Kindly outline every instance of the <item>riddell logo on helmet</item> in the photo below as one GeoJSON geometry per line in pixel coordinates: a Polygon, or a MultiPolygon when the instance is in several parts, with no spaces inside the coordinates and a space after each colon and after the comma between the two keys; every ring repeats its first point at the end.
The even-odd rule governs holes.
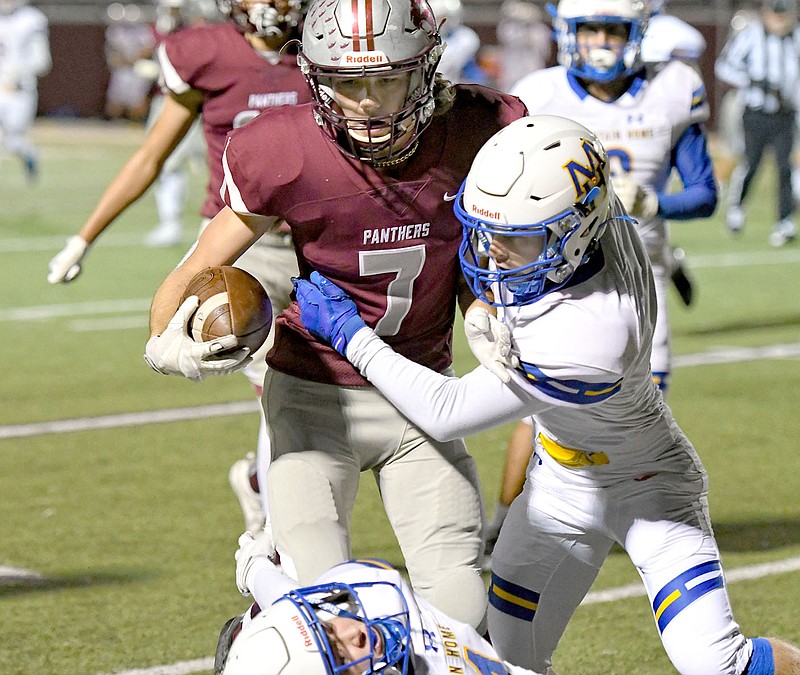
{"type": "Polygon", "coordinates": [[[470,209],[474,214],[490,219],[495,220],[501,220],[501,215],[499,211],[494,211],[478,206],[473,205],[470,209]]]}
{"type": "Polygon", "coordinates": [[[315,645],[304,621],[297,615],[293,615],[292,619],[300,635],[303,639],[304,644],[303,646],[308,649],[314,649],[315,645]]]}
{"type": "Polygon", "coordinates": [[[367,65],[389,63],[389,60],[383,52],[379,51],[370,51],[368,52],[348,52],[344,53],[342,58],[344,66],[351,65],[367,65]]]}

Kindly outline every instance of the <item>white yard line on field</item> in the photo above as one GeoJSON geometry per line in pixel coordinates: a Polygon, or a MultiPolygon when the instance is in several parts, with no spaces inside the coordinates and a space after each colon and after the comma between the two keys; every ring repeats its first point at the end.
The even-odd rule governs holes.
{"type": "MultiPolygon", "coordinates": [[[[55,253],[63,247],[68,235],[60,236],[0,238],[0,254],[7,253],[21,253],[51,251],[55,253]]],[[[110,248],[125,248],[134,246],[143,247],[144,235],[140,234],[115,233],[104,236],[102,240],[102,246],[110,248]]],[[[43,277],[47,273],[42,270],[43,277]]]]}
{"type": "MultiPolygon", "coordinates": [[[[725,572],[725,579],[727,584],[735,583],[741,581],[758,579],[769,576],[792,572],[800,570],[800,557],[795,557],[768,563],[757,564],[733,569],[725,572]]],[[[132,670],[117,671],[112,675],[188,675],[213,669],[213,658],[208,658],[132,670]]],[[[647,596],[642,584],[631,584],[631,585],[599,591],[589,592],[581,604],[585,605],[612,602],[633,597],[647,596]]]]}
{"type": "MultiPolygon", "coordinates": [[[[158,423],[182,421],[215,416],[250,414],[258,409],[257,401],[242,401],[187,408],[181,408],[118,414],[97,417],[69,419],[35,423],[12,425],[0,425],[0,440],[49,434],[146,425],[158,423]]],[[[800,343],[795,343],[752,348],[729,348],[696,354],[678,356],[674,358],[674,368],[741,362],[768,359],[800,358],[800,343]]]]}
{"type": "Polygon", "coordinates": [[[4,439],[36,436],[40,435],[147,425],[157,423],[172,422],[233,415],[250,414],[257,411],[259,405],[257,401],[251,400],[184,408],[176,408],[143,412],[118,414],[88,418],[80,418],[60,420],[38,423],[0,426],[0,440],[4,439]]]}

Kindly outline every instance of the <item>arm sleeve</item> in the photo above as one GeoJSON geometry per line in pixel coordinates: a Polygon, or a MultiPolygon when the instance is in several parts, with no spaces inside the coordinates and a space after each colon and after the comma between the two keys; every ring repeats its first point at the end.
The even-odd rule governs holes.
{"type": "Polygon", "coordinates": [[[672,151],[672,163],[680,175],[684,189],[674,194],[659,194],[659,215],[671,220],[685,220],[711,216],[714,212],[717,202],[717,188],[713,170],[713,164],[708,152],[705,134],[699,124],[692,124],[684,131],[672,151]]]}
{"type": "Polygon", "coordinates": [[[463,437],[543,411],[551,406],[535,398],[514,380],[506,385],[482,365],[461,378],[442,375],[407,359],[395,352],[369,328],[361,328],[347,346],[347,357],[360,372],[377,388],[409,419],[431,437],[444,441],[463,437]]]}
{"type": "Polygon", "coordinates": [[[254,599],[262,609],[268,607],[282,596],[301,586],[298,582],[288,577],[279,571],[273,566],[263,566],[256,573],[250,590],[254,599]]]}

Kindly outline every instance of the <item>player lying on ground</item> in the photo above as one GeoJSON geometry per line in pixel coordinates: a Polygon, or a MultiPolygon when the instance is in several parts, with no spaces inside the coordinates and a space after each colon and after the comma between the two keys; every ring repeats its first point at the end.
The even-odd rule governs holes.
{"type": "Polygon", "coordinates": [[[215,675],[323,675],[367,673],[394,675],[462,673],[466,675],[536,675],[530,671],[502,662],[491,645],[470,626],[454,620],[414,593],[399,572],[383,561],[365,560],[343,563],[322,574],[312,586],[303,587],[276,570],[269,557],[271,552],[263,537],[257,540],[248,531],[240,537],[237,554],[237,587],[246,596],[252,595],[255,602],[245,613],[230,620],[222,630],[215,660],[215,675]]]}
{"type": "Polygon", "coordinates": [[[781,640],[745,637],[733,617],[707,507],[707,476],[691,443],[678,426],[650,375],[650,354],[655,323],[656,302],[651,266],[631,218],[626,215],[610,186],[607,154],[594,134],[574,121],[552,116],[534,116],[516,121],[489,140],[478,154],[456,200],[455,210],[465,229],[460,254],[462,268],[477,297],[496,307],[509,329],[518,364],[504,383],[482,366],[461,378],[439,375],[397,354],[367,326],[345,294],[317,272],[295,284],[303,322],[310,331],[328,341],[415,423],[435,438],[461,437],[532,415],[538,432],[523,494],[513,502],[495,549],[489,599],[489,631],[499,656],[530,669],[545,671],[572,614],[584,598],[615,541],[625,549],[643,579],[663,645],[677,671],[691,675],[800,673],[800,651],[781,640]]]}

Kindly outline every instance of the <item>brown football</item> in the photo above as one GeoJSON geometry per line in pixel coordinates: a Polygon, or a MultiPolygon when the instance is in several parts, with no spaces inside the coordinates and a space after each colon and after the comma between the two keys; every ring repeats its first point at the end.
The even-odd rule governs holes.
{"type": "Polygon", "coordinates": [[[208,267],[192,277],[183,294],[182,301],[193,295],[199,296],[200,305],[189,320],[189,333],[194,341],[203,343],[232,333],[240,339],[236,348],[249,347],[251,355],[263,344],[269,335],[272,319],[272,307],[267,294],[260,282],[248,272],[232,266],[208,267]]]}

